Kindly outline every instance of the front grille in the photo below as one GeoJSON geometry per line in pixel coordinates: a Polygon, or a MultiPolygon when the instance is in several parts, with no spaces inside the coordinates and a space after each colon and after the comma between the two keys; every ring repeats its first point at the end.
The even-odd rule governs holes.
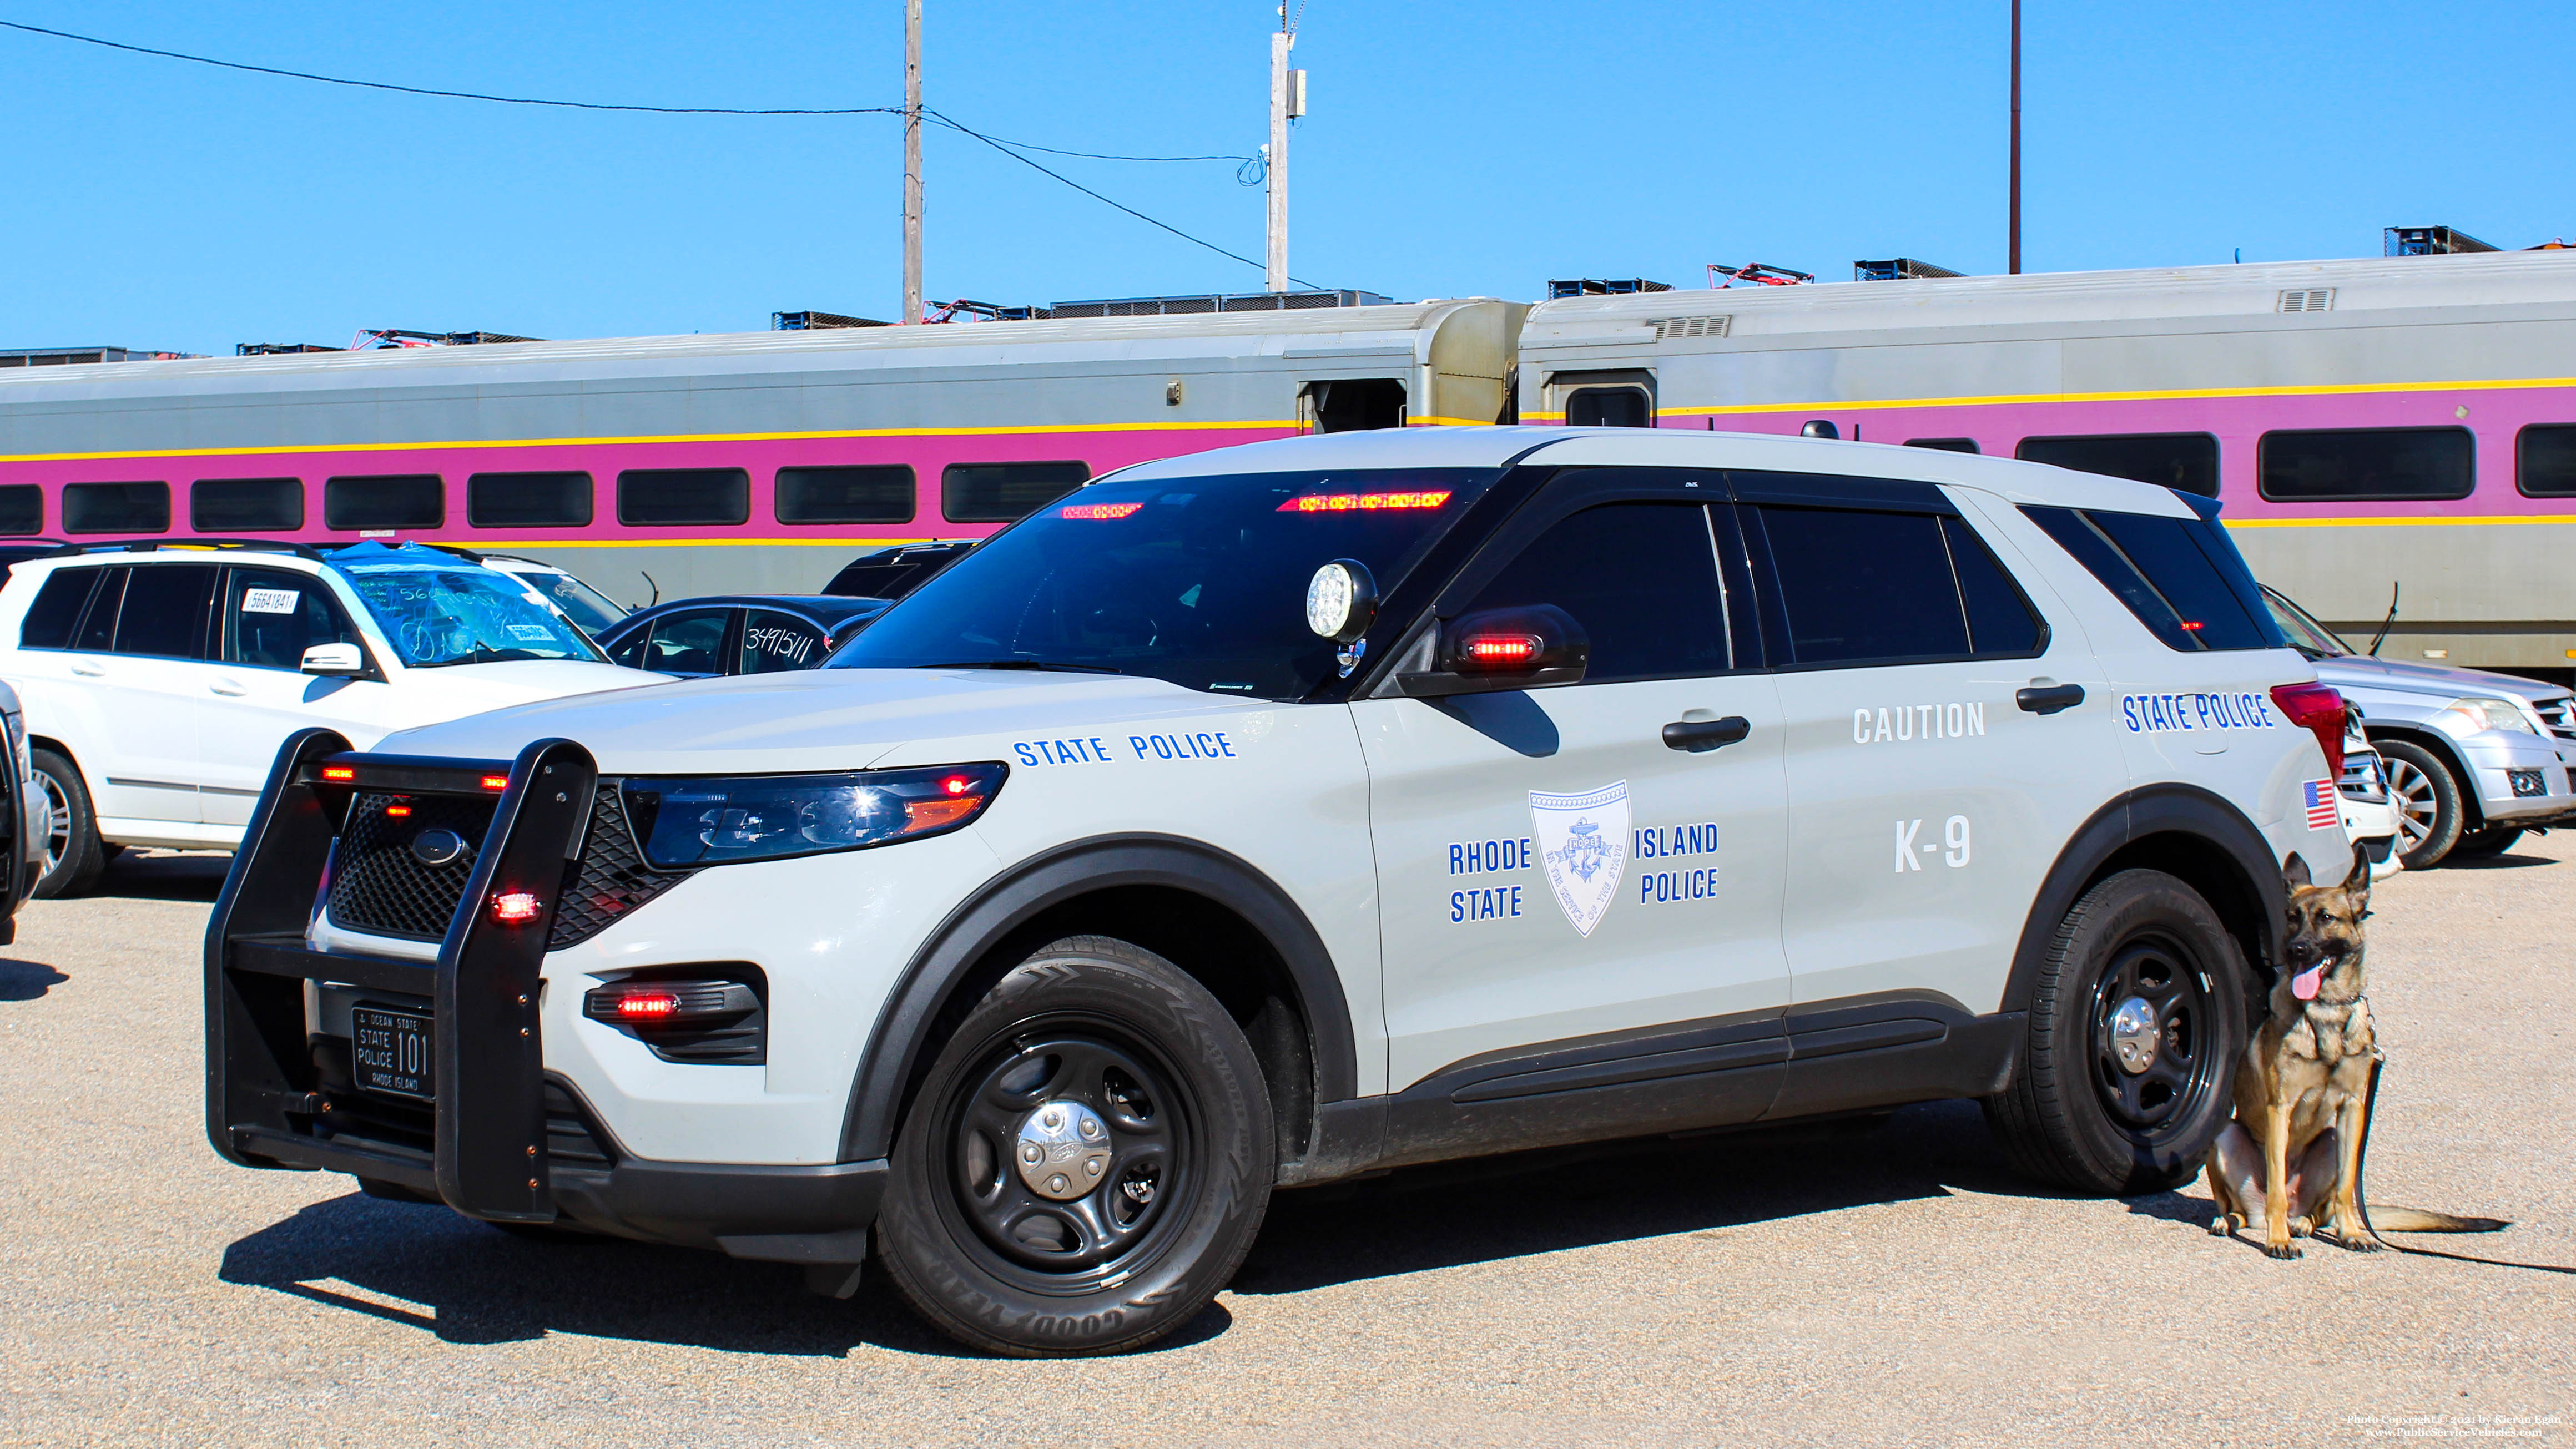
{"type": "Polygon", "coordinates": [[[2576,698],[2559,697],[2537,701],[2533,707],[2550,733],[2560,739],[2576,740],[2576,698]]]}
{"type": "Polygon", "coordinates": [[[686,878],[690,872],[658,872],[647,868],[637,847],[622,802],[619,781],[600,781],[582,850],[558,900],[549,940],[549,950],[563,949],[586,940],[686,878]]]}
{"type": "Polygon", "coordinates": [[[356,795],[336,846],[328,906],[331,921],[346,928],[405,939],[435,941],[443,939],[456,912],[497,803],[490,797],[361,791],[356,795]],[[426,864],[412,847],[425,832],[439,829],[452,831],[464,841],[463,851],[441,865],[426,864]]]}

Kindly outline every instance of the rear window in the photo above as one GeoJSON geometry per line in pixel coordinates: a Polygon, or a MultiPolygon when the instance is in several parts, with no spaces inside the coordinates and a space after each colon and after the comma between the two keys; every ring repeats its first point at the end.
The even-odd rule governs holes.
{"type": "Polygon", "coordinates": [[[2022,510],[2075,557],[2167,646],[2181,651],[2287,648],[2238,552],[2213,517],[2182,519],[2119,512],[2033,506],[2022,510]]]}
{"type": "Polygon", "coordinates": [[[22,623],[21,648],[61,649],[70,646],[72,634],[104,568],[60,568],[49,574],[22,623]]]}

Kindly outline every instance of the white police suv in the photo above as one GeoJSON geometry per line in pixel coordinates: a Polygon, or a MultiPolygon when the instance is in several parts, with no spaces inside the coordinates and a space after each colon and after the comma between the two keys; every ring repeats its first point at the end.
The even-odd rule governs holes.
{"type": "Polygon", "coordinates": [[[208,934],[210,1139],[237,1164],[328,1170],[501,1224],[550,1224],[803,1264],[817,1289],[846,1294],[871,1248],[907,1299],[949,1334],[1006,1354],[1087,1353],[1139,1346],[1197,1314],[1244,1257],[1273,1189],[1472,1154],[1980,1097],[2018,1161],[2081,1191],[2135,1193],[2186,1180],[2228,1109],[2229,1072],[2275,961],[2285,875],[2344,873],[2336,784],[2345,711],[2283,640],[2205,500],[2043,466],[1921,450],[1701,433],[1501,428],[1334,435],[1255,445],[1128,468],[1013,526],[908,597],[821,669],[532,704],[392,736],[366,754],[317,729],[283,749],[208,934]]]}

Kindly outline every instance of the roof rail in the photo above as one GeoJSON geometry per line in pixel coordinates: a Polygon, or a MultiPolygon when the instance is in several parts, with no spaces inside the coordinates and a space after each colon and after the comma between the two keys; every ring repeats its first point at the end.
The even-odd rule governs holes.
{"type": "Polygon", "coordinates": [[[489,556],[459,545],[444,543],[414,541],[420,542],[421,546],[448,553],[471,562],[484,563],[489,556]]]}
{"type": "Polygon", "coordinates": [[[328,561],[324,553],[310,545],[290,540],[207,537],[190,537],[175,539],[111,540],[65,544],[47,557],[112,552],[140,553],[195,548],[285,552],[316,562],[328,561]]]}

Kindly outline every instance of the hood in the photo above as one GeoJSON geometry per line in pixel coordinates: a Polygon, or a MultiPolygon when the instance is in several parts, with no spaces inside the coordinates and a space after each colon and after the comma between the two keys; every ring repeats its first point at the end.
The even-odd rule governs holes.
{"type": "Polygon", "coordinates": [[[2313,662],[2320,682],[2333,686],[2408,692],[2452,698],[2474,695],[2511,698],[2529,702],[2568,694],[2567,689],[2535,680],[2443,665],[2400,662],[2355,654],[2318,659],[2313,662]]]}
{"type": "Polygon", "coordinates": [[[461,712],[481,711],[536,701],[662,684],[675,676],[603,663],[573,660],[520,660],[405,669],[407,686],[424,691],[461,712]]]}
{"type": "Polygon", "coordinates": [[[1050,672],[924,669],[824,669],[759,676],[702,679],[613,695],[547,700],[390,735],[378,747],[388,753],[503,761],[534,740],[560,736],[585,746],[607,774],[776,773],[864,768],[909,742],[1014,735],[1048,739],[1122,724],[1268,706],[1268,701],[1213,696],[1154,679],[1050,672]]]}

